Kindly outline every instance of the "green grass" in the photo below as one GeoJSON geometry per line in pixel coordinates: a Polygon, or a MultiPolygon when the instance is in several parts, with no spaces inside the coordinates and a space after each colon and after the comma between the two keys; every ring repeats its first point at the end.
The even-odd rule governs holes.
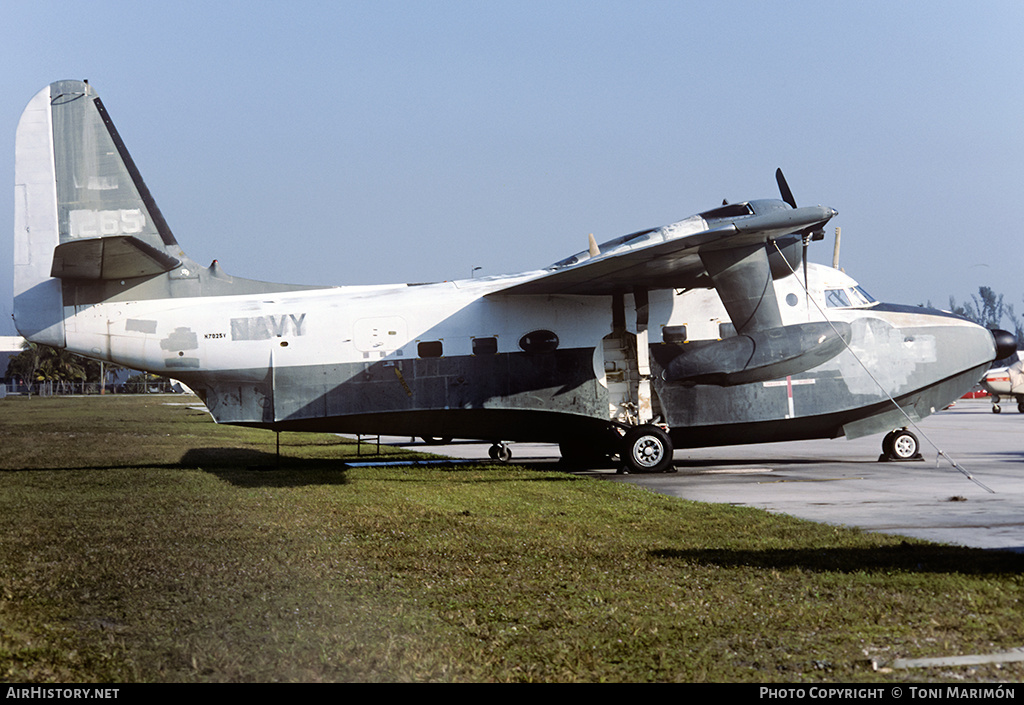
{"type": "Polygon", "coordinates": [[[13,682],[190,681],[776,681],[1022,680],[1022,665],[907,671],[872,670],[868,660],[996,652],[1024,645],[1022,556],[943,546],[810,523],[753,510],[686,502],[615,483],[511,466],[345,468],[339,459],[355,454],[355,444],[327,435],[283,434],[280,465],[271,432],[219,426],[175,396],[0,400],[0,680],[13,682]]]}

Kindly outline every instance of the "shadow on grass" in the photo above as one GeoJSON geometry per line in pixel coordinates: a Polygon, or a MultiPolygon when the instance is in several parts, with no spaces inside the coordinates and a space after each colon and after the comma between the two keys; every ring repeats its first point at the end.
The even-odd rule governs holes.
{"type": "Polygon", "coordinates": [[[676,560],[705,565],[715,565],[723,567],[749,567],[780,570],[791,569],[838,573],[878,572],[933,573],[975,575],[1015,575],[1024,573],[1024,554],[1009,550],[979,549],[907,542],[898,545],[873,548],[827,548],[746,550],[720,549],[667,549],[652,551],[650,556],[664,560],[676,560]]]}
{"type": "Polygon", "coordinates": [[[251,488],[260,487],[298,487],[314,484],[346,484],[345,471],[347,467],[343,460],[331,458],[294,458],[254,449],[226,447],[189,448],[182,456],[179,466],[199,469],[215,476],[234,486],[251,488]]]}
{"type": "MultiPolygon", "coordinates": [[[[421,457],[406,458],[391,456],[350,456],[343,458],[298,458],[252,449],[222,447],[189,449],[182,457],[179,466],[203,470],[235,486],[252,488],[259,487],[297,487],[316,484],[345,484],[350,463],[356,466],[377,462],[396,470],[408,470],[406,474],[376,480],[388,482],[439,482],[436,475],[427,476],[416,472],[421,469],[463,475],[459,479],[464,480],[466,475],[488,469],[489,463],[442,459],[435,457],[426,460],[421,457]]],[[[517,477],[514,481],[538,481],[546,482],[576,481],[575,477],[567,473],[560,476],[517,477]]],[[[496,473],[493,477],[475,475],[473,482],[510,482],[509,475],[496,473]]],[[[506,466],[493,465],[493,470],[524,466],[518,464],[506,466]]]]}
{"type": "Polygon", "coordinates": [[[0,472],[70,471],[121,469],[127,468],[148,469],[164,469],[187,468],[194,469],[230,467],[237,469],[262,470],[301,464],[308,465],[319,464],[325,467],[344,468],[343,461],[329,459],[305,460],[282,457],[279,464],[276,454],[243,448],[223,447],[221,448],[197,448],[187,450],[178,462],[136,462],[128,460],[117,462],[99,461],[94,464],[58,464],[36,463],[30,467],[0,468],[0,472]]]}
{"type": "Polygon", "coordinates": [[[278,483],[264,483],[259,479],[272,473],[289,473],[298,477],[300,481],[282,483],[286,486],[303,484],[313,473],[318,475],[317,482],[324,482],[323,478],[333,476],[336,483],[347,468],[343,459],[302,459],[283,457],[279,458],[276,454],[250,449],[229,447],[189,448],[178,462],[147,462],[98,463],[91,465],[57,465],[37,464],[31,467],[1,468],[0,473],[20,473],[66,471],[103,471],[127,469],[148,470],[172,470],[193,469],[206,471],[237,484],[252,486],[273,485],[278,483]],[[235,481],[246,476],[252,476],[252,481],[235,481]]]}

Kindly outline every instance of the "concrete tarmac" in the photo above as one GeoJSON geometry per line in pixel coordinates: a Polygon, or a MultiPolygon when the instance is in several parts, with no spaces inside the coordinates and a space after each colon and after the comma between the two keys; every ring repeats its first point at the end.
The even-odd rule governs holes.
{"type": "MultiPolygon", "coordinates": [[[[577,473],[632,484],[657,492],[691,500],[755,507],[815,521],[972,547],[1006,549],[1024,552],[1024,414],[1018,413],[1013,404],[1004,404],[1002,414],[993,414],[988,400],[964,400],[918,424],[923,461],[879,462],[882,434],[854,440],[838,439],[679,450],[675,454],[676,472],[656,475],[617,475],[611,466],[577,473]],[[956,461],[959,470],[945,458],[956,461]]],[[[511,444],[513,460],[541,466],[558,463],[558,448],[551,444],[511,444]]],[[[428,448],[443,455],[471,459],[487,459],[488,444],[468,443],[428,448]]]]}

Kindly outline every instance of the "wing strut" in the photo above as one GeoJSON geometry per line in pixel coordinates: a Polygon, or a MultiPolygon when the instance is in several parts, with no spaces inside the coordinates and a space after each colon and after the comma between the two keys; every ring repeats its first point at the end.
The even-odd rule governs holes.
{"type": "Polygon", "coordinates": [[[714,250],[702,250],[699,256],[739,334],[780,327],[782,322],[775,293],[767,251],[762,242],[742,247],[714,250]]]}

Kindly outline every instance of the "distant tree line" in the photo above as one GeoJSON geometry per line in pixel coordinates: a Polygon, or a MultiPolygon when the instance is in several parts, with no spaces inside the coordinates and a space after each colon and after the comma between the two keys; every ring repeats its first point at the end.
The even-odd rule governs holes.
{"type": "Polygon", "coordinates": [[[125,392],[170,391],[169,379],[143,372],[128,377],[126,381],[118,383],[118,377],[128,369],[112,363],[98,361],[61,349],[26,341],[21,352],[9,360],[5,375],[6,379],[20,382],[26,385],[37,385],[41,383],[50,383],[60,393],[84,384],[96,385],[101,389],[117,390],[125,392]]]}
{"type": "Polygon", "coordinates": [[[1013,331],[1016,337],[1020,349],[1024,340],[1024,320],[1015,314],[1013,305],[1004,303],[1004,295],[995,293],[990,287],[981,286],[977,295],[972,295],[970,300],[958,305],[954,297],[950,296],[950,311],[969,319],[987,328],[998,328],[1013,331]],[[1008,323],[1004,324],[1004,318],[1008,323]]]}
{"type": "Polygon", "coordinates": [[[101,373],[99,362],[74,354],[66,350],[25,341],[22,346],[22,352],[9,360],[6,372],[8,378],[16,377],[26,381],[41,382],[100,382],[101,373]]]}

